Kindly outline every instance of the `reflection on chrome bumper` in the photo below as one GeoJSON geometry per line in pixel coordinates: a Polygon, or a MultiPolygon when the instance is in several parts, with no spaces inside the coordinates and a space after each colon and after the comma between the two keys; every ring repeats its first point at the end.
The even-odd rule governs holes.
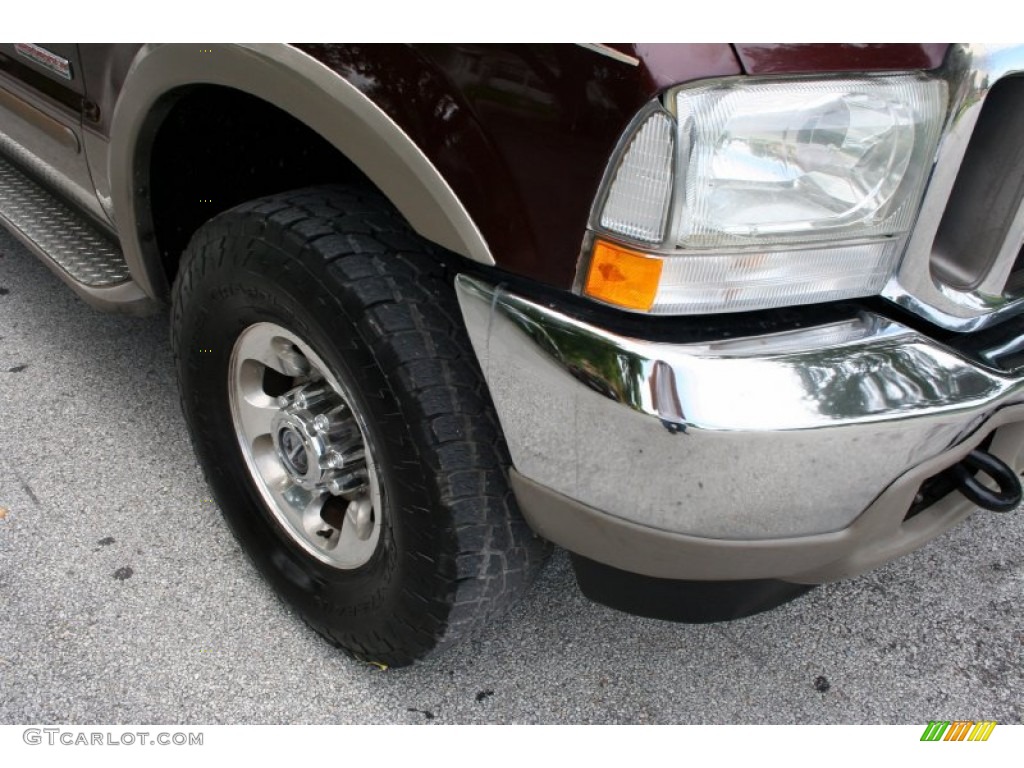
{"type": "Polygon", "coordinates": [[[476,280],[460,275],[456,285],[464,318],[501,420],[515,467],[525,478],[593,508],[652,529],[698,537],[755,540],[808,536],[846,529],[889,485],[908,471],[960,444],[1001,408],[1024,401],[1024,382],[979,367],[904,325],[867,313],[852,321],[798,331],[706,344],[668,344],[618,336],[476,280]]]}

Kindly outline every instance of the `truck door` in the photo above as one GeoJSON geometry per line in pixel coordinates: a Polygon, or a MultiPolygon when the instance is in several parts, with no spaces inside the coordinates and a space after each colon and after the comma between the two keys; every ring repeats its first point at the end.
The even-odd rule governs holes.
{"type": "Polygon", "coordinates": [[[82,114],[85,97],[85,87],[77,44],[0,43],[0,155],[15,163],[38,180],[100,221],[105,220],[94,191],[82,139],[82,114]]]}

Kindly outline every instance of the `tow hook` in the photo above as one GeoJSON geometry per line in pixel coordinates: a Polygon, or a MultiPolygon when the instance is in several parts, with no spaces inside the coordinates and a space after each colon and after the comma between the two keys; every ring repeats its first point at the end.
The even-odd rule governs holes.
{"type": "Polygon", "coordinates": [[[982,449],[975,449],[949,470],[958,490],[969,500],[983,509],[1001,513],[1008,512],[1018,507],[1022,499],[1022,486],[1017,474],[1002,460],[982,449]],[[981,483],[975,474],[980,471],[991,478],[999,488],[994,491],[981,483]]]}

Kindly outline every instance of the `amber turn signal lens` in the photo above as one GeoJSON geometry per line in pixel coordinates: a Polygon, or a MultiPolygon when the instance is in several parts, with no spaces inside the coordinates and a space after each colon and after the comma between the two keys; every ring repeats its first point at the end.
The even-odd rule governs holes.
{"type": "Polygon", "coordinates": [[[662,260],[621,247],[598,239],[594,246],[584,291],[589,296],[621,307],[649,312],[655,300],[662,270],[662,260]]]}

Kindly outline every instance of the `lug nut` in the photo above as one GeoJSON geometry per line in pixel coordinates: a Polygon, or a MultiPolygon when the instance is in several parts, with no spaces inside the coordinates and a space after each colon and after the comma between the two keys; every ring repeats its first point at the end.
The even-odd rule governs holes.
{"type": "MultiPolygon", "coordinates": [[[[313,418],[312,426],[317,432],[322,434],[327,432],[330,427],[330,421],[325,415],[320,414],[313,418]]],[[[340,467],[340,464],[336,465],[340,467]]]]}
{"type": "Polygon", "coordinates": [[[355,472],[351,472],[340,476],[329,479],[326,484],[326,488],[332,495],[339,496],[351,495],[363,491],[366,486],[366,478],[364,474],[355,472]]]}
{"type": "Polygon", "coordinates": [[[358,470],[365,468],[365,452],[360,448],[356,450],[350,450],[346,451],[335,448],[334,450],[330,450],[321,460],[321,465],[323,469],[344,469],[347,477],[355,477],[358,470]]]}
{"type": "Polygon", "coordinates": [[[302,392],[302,387],[294,387],[276,398],[275,400],[279,407],[284,408],[291,406],[297,397],[302,392]]]}
{"type": "Polygon", "coordinates": [[[343,402],[338,404],[326,412],[326,415],[334,422],[339,422],[350,417],[348,407],[343,402]]]}
{"type": "Polygon", "coordinates": [[[297,406],[302,409],[310,409],[318,405],[326,400],[331,392],[330,388],[323,386],[318,387],[306,387],[300,390],[297,394],[295,400],[297,406]]]}

